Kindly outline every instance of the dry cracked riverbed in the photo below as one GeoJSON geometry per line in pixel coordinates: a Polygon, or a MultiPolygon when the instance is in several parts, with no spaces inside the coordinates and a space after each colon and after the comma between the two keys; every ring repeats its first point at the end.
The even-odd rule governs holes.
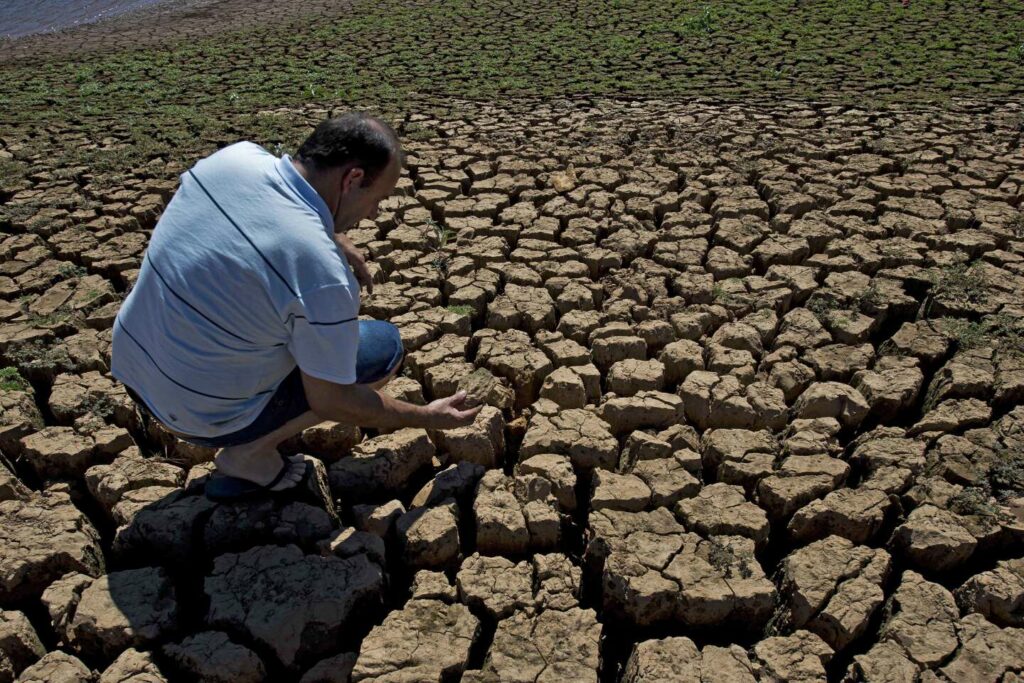
{"type": "MultiPolygon", "coordinates": [[[[124,392],[108,375],[110,323],[137,270],[148,236],[184,167],[155,158],[113,183],[90,167],[60,168],[23,137],[4,137],[0,154],[28,170],[0,187],[7,217],[0,225],[0,353],[4,367],[0,450],[0,681],[375,681],[558,682],[801,681],[1021,681],[1024,670],[1024,111],[1020,105],[956,102],[942,109],[867,110],[826,105],[721,106],[700,102],[582,100],[498,106],[460,102],[443,117],[411,111],[400,124],[408,149],[408,172],[378,218],[349,233],[369,253],[378,282],[362,312],[400,325],[407,350],[406,372],[387,391],[417,403],[465,389],[488,405],[471,427],[440,433],[411,429],[379,434],[331,424],[309,430],[288,447],[307,454],[315,474],[296,496],[247,504],[215,505],[201,495],[211,455],[140,422],[124,392]]],[[[70,126],[34,132],[69,146],[117,149],[119,134],[92,138],[70,126]]],[[[283,112],[298,123],[321,112],[283,112]]]]}

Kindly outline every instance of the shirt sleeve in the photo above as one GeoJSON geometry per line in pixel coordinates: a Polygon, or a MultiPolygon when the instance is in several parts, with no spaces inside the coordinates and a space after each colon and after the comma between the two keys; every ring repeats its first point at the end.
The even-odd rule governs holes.
{"type": "Polygon", "coordinates": [[[295,300],[289,310],[287,323],[291,330],[288,348],[302,372],[322,380],[343,384],[356,383],[356,362],[359,339],[358,311],[359,307],[358,292],[353,292],[351,287],[341,284],[323,286],[305,293],[295,300]]]}

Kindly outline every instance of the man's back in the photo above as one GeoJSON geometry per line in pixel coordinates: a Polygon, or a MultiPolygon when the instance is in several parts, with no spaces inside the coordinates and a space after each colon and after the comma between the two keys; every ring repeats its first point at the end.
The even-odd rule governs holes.
{"type": "Polygon", "coordinates": [[[332,381],[351,382],[356,378],[347,357],[356,353],[359,288],[332,238],[333,223],[325,203],[286,159],[278,159],[252,143],[238,143],[209,156],[183,175],[181,188],[169,204],[153,234],[138,280],[123,306],[115,324],[112,373],[143,398],[156,417],[175,430],[198,436],[214,436],[234,431],[247,425],[264,408],[274,388],[295,367],[297,358],[309,358],[311,370],[332,381]]]}

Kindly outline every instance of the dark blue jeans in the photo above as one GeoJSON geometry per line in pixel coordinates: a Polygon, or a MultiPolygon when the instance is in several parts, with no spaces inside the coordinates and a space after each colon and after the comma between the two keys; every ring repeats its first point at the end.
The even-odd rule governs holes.
{"type": "MultiPolygon", "coordinates": [[[[278,386],[268,404],[251,424],[231,434],[214,437],[182,437],[185,441],[203,447],[222,448],[252,442],[310,410],[303,386],[300,371],[297,366],[278,386]]],[[[370,384],[388,376],[402,361],[404,353],[403,346],[397,327],[389,322],[375,321],[359,321],[359,344],[356,363],[357,384],[370,384]]],[[[147,417],[152,417],[143,401],[131,388],[126,387],[128,394],[147,417]]]]}

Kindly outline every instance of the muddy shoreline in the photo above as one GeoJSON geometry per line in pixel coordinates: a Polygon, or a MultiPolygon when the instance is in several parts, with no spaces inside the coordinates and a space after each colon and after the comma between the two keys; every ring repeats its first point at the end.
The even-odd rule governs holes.
{"type": "Polygon", "coordinates": [[[97,53],[131,49],[166,47],[184,41],[196,40],[266,24],[271,24],[305,15],[326,18],[345,9],[352,3],[327,0],[170,0],[169,2],[86,24],[52,32],[34,34],[12,39],[0,39],[0,64],[25,64],[62,58],[72,59],[97,53]]]}

